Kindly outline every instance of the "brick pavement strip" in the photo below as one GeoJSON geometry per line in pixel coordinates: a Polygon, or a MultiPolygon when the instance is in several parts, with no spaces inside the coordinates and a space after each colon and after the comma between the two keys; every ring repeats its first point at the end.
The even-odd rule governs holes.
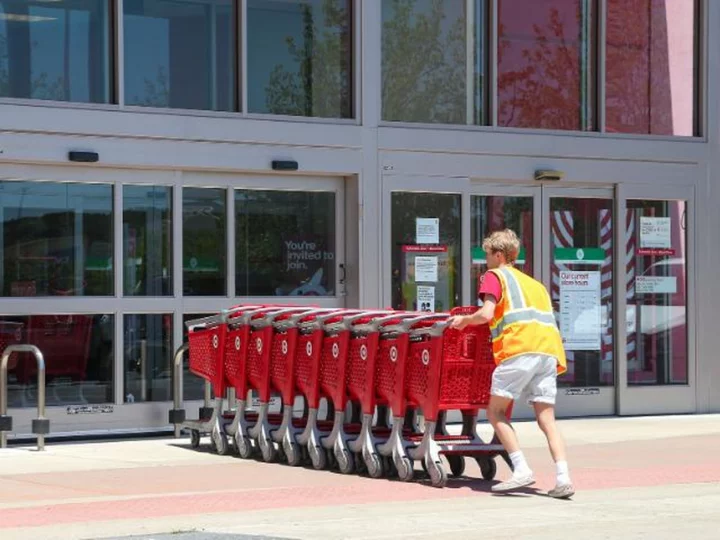
{"type": "MultiPolygon", "coordinates": [[[[574,502],[567,504],[538,496],[498,497],[489,495],[491,483],[478,480],[479,470],[473,462],[468,463],[467,478],[452,480],[445,490],[434,489],[422,481],[407,484],[243,460],[177,449],[178,441],[160,441],[148,446],[125,444],[136,451],[119,452],[122,443],[54,447],[46,456],[19,451],[0,456],[0,539],[17,538],[88,538],[187,531],[186,540],[225,540],[217,534],[234,532],[233,538],[251,538],[253,533],[266,538],[315,538],[310,529],[283,521],[279,516],[305,516],[332,537],[342,537],[332,519],[349,519],[356,532],[362,530],[352,516],[358,512],[372,522],[387,508],[400,508],[392,533],[424,522],[418,508],[440,509],[461,523],[478,519],[476,508],[494,507],[530,512],[528,503],[553,512],[562,507],[572,513],[603,511],[606,494],[619,502],[628,490],[641,490],[640,498],[621,506],[621,525],[630,531],[645,519],[657,529],[669,515],[693,516],[686,528],[705,526],[715,532],[720,525],[720,436],[715,418],[710,429],[679,430],[682,436],[650,437],[639,440],[571,445],[572,476],[580,491],[574,502]],[[674,490],[689,494],[705,493],[694,505],[667,503],[674,490]],[[664,512],[650,518],[642,498],[653,499],[653,505],[664,512]],[[85,452],[93,455],[96,463],[90,467],[80,458],[85,452]],[[38,473],[26,464],[36,459],[38,473]],[[12,463],[24,463],[14,475],[12,463]],[[623,513],[629,506],[635,508],[636,515],[623,513]],[[163,463],[162,452],[173,457],[163,463]],[[214,523],[225,523],[225,528],[213,528],[214,523]],[[105,450],[114,457],[102,460],[105,450]],[[276,519],[264,522],[271,515],[276,519]]],[[[536,471],[540,490],[552,487],[552,466],[545,449],[531,443],[527,454],[536,471]]],[[[377,528],[368,527],[368,537],[383,536],[377,528]]],[[[610,440],[618,434],[598,434],[598,440],[610,440]]],[[[660,532],[673,531],[673,524],[664,524],[660,532]]],[[[604,422],[604,430],[622,423],[604,422]]],[[[504,465],[500,466],[500,479],[508,473],[504,465]]],[[[541,521],[536,532],[544,535],[541,521]]],[[[442,532],[438,527],[428,525],[431,530],[442,532]]],[[[579,431],[569,430],[569,439],[579,431]]],[[[701,528],[693,537],[703,537],[701,528]]],[[[171,538],[185,539],[181,533],[171,538]]],[[[587,429],[588,422],[577,426],[587,429]]],[[[512,528],[521,524],[513,520],[512,528]]]]}

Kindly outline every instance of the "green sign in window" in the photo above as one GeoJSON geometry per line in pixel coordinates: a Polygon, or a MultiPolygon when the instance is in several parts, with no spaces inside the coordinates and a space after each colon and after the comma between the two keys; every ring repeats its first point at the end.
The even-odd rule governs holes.
{"type": "Polygon", "coordinates": [[[605,252],[602,248],[554,248],[554,264],[577,264],[600,265],[604,263],[606,257],[605,252]]]}
{"type": "MultiPolygon", "coordinates": [[[[486,264],[486,255],[482,248],[483,247],[473,247],[471,252],[472,254],[472,263],[477,265],[486,264]]],[[[525,248],[521,248],[517,259],[515,264],[521,265],[526,262],[526,253],[525,248]]]]}

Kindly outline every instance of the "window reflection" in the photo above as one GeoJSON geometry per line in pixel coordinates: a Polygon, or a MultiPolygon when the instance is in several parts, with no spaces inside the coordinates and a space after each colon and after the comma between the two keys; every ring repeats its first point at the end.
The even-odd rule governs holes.
{"type": "Polygon", "coordinates": [[[225,111],[235,111],[236,83],[236,49],[234,4],[233,0],[189,0],[180,2],[171,0],[124,0],[124,21],[125,103],[132,105],[225,111]]]}
{"type": "MultiPolygon", "coordinates": [[[[114,316],[110,315],[40,315],[20,317],[0,317],[0,343],[12,344],[12,340],[37,346],[43,354],[46,368],[46,401],[49,406],[113,403],[114,316]]],[[[34,357],[27,352],[11,356],[8,366],[8,407],[35,407],[37,402],[37,365],[34,357]]]]}
{"type": "Polygon", "coordinates": [[[172,188],[152,186],[124,186],[123,191],[123,226],[124,294],[130,296],[163,296],[170,295],[172,291],[172,222],[171,218],[172,196],[172,188]]]}
{"type": "Polygon", "coordinates": [[[172,376],[173,364],[172,335],[172,314],[140,315],[124,315],[124,401],[128,403],[152,401],[168,401],[172,399],[172,376]]]}
{"type": "Polygon", "coordinates": [[[111,101],[111,78],[112,74],[111,33],[109,0],[56,0],[51,2],[38,0],[0,0],[0,97],[80,102],[107,103],[111,101]]]}
{"type": "Polygon", "coordinates": [[[190,296],[223,296],[227,295],[226,286],[226,193],[224,189],[193,188],[183,188],[183,286],[184,294],[190,296]]]}
{"type": "Polygon", "coordinates": [[[515,266],[522,271],[530,276],[534,276],[533,255],[533,197],[491,196],[473,196],[471,200],[471,212],[472,270],[471,275],[472,283],[471,290],[475,296],[480,286],[482,276],[487,272],[486,256],[482,248],[483,240],[492,232],[509,228],[516,232],[521,242],[521,249],[515,266]]]}
{"type": "Polygon", "coordinates": [[[458,124],[486,124],[486,1],[478,0],[470,3],[471,12],[467,11],[468,3],[463,0],[382,0],[382,119],[388,121],[458,124]],[[473,22],[473,34],[468,36],[467,29],[468,18],[473,22]]]}
{"type": "Polygon", "coordinates": [[[608,132],[690,136],[694,135],[696,72],[695,50],[696,30],[696,0],[607,0],[606,75],[606,128],[608,132]]]}
{"type": "Polygon", "coordinates": [[[298,192],[239,190],[235,193],[236,209],[236,295],[242,296],[335,296],[336,243],[335,232],[335,194],[328,192],[298,192]]]}
{"type": "Polygon", "coordinates": [[[352,98],[353,94],[352,58],[353,42],[351,0],[247,0],[248,84],[248,107],[250,112],[335,118],[351,118],[353,114],[352,98]]]}
{"type": "Polygon", "coordinates": [[[577,0],[549,0],[528,2],[524,0],[499,0],[498,77],[498,126],[571,130],[589,130],[593,127],[592,106],[592,76],[594,65],[591,47],[594,41],[594,14],[589,6],[593,3],[577,0]]]}
{"type": "Polygon", "coordinates": [[[628,259],[627,318],[627,349],[628,383],[632,385],[653,385],[688,384],[687,295],[686,203],[682,201],[635,201],[628,201],[626,254],[628,259]]]}
{"type": "Polygon", "coordinates": [[[39,182],[9,182],[0,182],[0,227],[2,270],[0,281],[3,296],[92,296],[113,294],[113,188],[107,185],[39,182]]]}

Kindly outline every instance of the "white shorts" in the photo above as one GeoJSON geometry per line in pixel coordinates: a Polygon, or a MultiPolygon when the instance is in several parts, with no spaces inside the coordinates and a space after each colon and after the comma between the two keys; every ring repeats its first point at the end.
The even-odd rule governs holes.
{"type": "Polygon", "coordinates": [[[557,359],[546,355],[528,354],[516,357],[506,361],[497,366],[493,374],[491,390],[491,394],[500,397],[511,399],[517,401],[526,396],[529,404],[538,403],[555,404],[557,389],[556,383],[557,375],[557,359]]]}

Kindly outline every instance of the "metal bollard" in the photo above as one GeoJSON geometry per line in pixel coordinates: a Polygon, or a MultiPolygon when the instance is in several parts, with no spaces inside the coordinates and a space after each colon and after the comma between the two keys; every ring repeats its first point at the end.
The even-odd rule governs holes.
{"type": "Polygon", "coordinates": [[[169,411],[169,423],[174,425],[174,435],[177,439],[180,435],[181,425],[185,420],[185,411],[183,408],[183,393],[181,384],[182,376],[182,360],[184,353],[190,348],[186,342],[175,352],[173,364],[173,409],[169,411]]]}
{"type": "Polygon", "coordinates": [[[10,355],[14,353],[28,352],[34,355],[37,363],[38,373],[38,390],[37,399],[38,417],[32,421],[32,432],[37,435],[37,447],[39,451],[43,451],[45,447],[45,437],[50,431],[50,421],[45,416],[45,365],[44,358],[40,350],[35,345],[11,345],[5,349],[0,360],[0,430],[0,448],[7,448],[7,431],[12,430],[12,417],[7,416],[7,368],[10,355]]]}

